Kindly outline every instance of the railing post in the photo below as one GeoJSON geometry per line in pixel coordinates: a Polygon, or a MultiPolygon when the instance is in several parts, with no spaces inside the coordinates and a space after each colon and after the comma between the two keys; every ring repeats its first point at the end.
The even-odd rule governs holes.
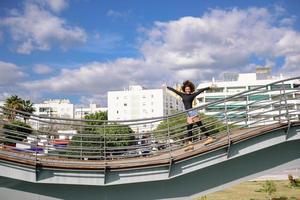
{"type": "Polygon", "coordinates": [[[104,124],[103,129],[103,133],[104,139],[103,137],[104,140],[103,149],[105,164],[105,168],[106,166],[106,159],[107,161],[106,152],[106,131],[105,130],[106,126],[104,121],[103,125],[104,124]]]}
{"type": "Polygon", "coordinates": [[[224,110],[225,118],[226,127],[227,137],[228,144],[227,159],[229,156],[230,147],[231,143],[230,134],[230,130],[228,120],[228,114],[227,109],[226,96],[224,100],[225,112],[224,110]]]}
{"type": "Polygon", "coordinates": [[[167,144],[169,149],[169,159],[171,159],[171,151],[170,136],[170,129],[169,118],[167,115],[167,142],[168,140],[167,144]]]}
{"type": "MultiPolygon", "coordinates": [[[[35,149],[35,166],[37,169],[37,149],[38,143],[38,139],[37,132],[35,138],[36,138],[35,149]]],[[[43,150],[44,152],[44,149],[43,150]]]]}
{"type": "Polygon", "coordinates": [[[282,81],[283,94],[285,105],[285,107],[286,111],[285,116],[287,120],[288,126],[286,132],[286,139],[288,139],[288,135],[290,128],[291,123],[290,121],[290,117],[288,105],[287,100],[286,91],[283,83],[282,81]]]}
{"type": "Polygon", "coordinates": [[[167,124],[168,130],[167,128],[168,132],[167,134],[168,140],[169,156],[169,168],[168,177],[171,177],[172,169],[173,160],[171,152],[171,148],[170,137],[170,127],[169,120],[169,116],[167,116],[167,124]]]}
{"type": "Polygon", "coordinates": [[[285,115],[287,119],[288,124],[290,124],[290,117],[289,113],[287,100],[285,87],[284,86],[283,82],[282,82],[283,96],[285,104],[286,114],[285,115]]]}
{"type": "Polygon", "coordinates": [[[281,108],[282,106],[282,89],[283,89],[281,84],[280,90],[280,94],[279,107],[279,122],[281,125],[282,121],[281,117],[282,111],[281,109],[283,108],[281,108]]]}
{"type": "Polygon", "coordinates": [[[249,106],[249,95],[246,95],[246,106],[245,117],[245,121],[246,125],[245,123],[246,127],[250,128],[248,126],[249,123],[250,125],[249,120],[249,119],[248,115],[250,107],[249,106]]]}
{"type": "MultiPolygon", "coordinates": [[[[81,160],[85,159],[83,157],[83,150],[82,147],[83,149],[82,143],[83,137],[82,136],[83,132],[82,129],[82,125],[83,121],[81,121],[80,122],[80,135],[81,133],[80,142],[80,160],[81,160]]],[[[82,118],[80,119],[82,120],[82,118]]]]}

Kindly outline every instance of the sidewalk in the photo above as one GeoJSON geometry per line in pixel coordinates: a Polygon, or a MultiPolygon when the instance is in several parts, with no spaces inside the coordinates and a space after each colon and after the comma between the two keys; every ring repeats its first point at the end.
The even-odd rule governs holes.
{"type": "Polygon", "coordinates": [[[300,167],[296,168],[294,168],[278,171],[273,172],[269,174],[256,178],[250,181],[257,181],[274,180],[288,180],[288,176],[289,174],[293,176],[295,178],[300,178],[300,167]]]}

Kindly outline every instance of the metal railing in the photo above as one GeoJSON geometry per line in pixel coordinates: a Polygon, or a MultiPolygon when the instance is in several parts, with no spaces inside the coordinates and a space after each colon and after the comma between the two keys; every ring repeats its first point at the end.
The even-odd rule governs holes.
{"type": "Polygon", "coordinates": [[[166,116],[143,119],[118,121],[98,120],[83,120],[40,116],[0,106],[0,155],[9,156],[38,163],[50,163],[54,165],[63,163],[64,165],[73,166],[79,164],[88,166],[92,163],[102,163],[105,168],[111,164],[124,165],[138,163],[169,162],[172,158],[172,153],[180,150],[188,145],[186,140],[191,140],[197,143],[205,140],[205,133],[217,138],[222,137],[227,139],[229,144],[232,137],[241,130],[245,131],[278,123],[284,123],[289,124],[300,119],[300,90],[299,83],[300,77],[295,77],[255,88],[191,109],[199,111],[201,120],[208,132],[202,132],[200,127],[194,125],[192,129],[193,135],[187,138],[187,128],[186,111],[179,112],[166,116]],[[210,115],[203,115],[201,111],[209,111],[210,115]]]}

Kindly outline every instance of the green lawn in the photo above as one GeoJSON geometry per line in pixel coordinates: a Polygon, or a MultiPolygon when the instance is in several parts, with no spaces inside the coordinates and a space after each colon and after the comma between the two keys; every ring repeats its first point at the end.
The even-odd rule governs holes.
{"type": "MultiPolygon", "coordinates": [[[[195,200],[266,200],[268,196],[265,192],[261,192],[259,191],[262,187],[262,185],[266,182],[264,181],[253,181],[249,182],[245,182],[227,189],[213,193],[203,197],[196,198],[195,200]]],[[[286,200],[300,200],[300,187],[296,188],[293,188],[289,187],[289,182],[288,180],[286,181],[274,181],[277,190],[273,196],[275,199],[286,200]],[[280,197],[286,197],[284,198],[278,198],[280,197]]]]}

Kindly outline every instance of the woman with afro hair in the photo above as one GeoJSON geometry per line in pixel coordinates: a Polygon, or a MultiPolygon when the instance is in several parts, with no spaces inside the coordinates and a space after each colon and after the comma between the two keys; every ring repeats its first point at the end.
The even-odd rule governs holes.
{"type": "MultiPolygon", "coordinates": [[[[195,93],[195,86],[191,81],[188,80],[184,81],[182,86],[181,88],[183,92],[178,91],[170,87],[166,88],[172,91],[181,97],[184,105],[185,110],[188,110],[192,108],[192,104],[194,99],[201,93],[212,88],[212,86],[201,89],[198,89],[195,93]]],[[[213,138],[209,136],[209,135],[208,131],[206,127],[204,127],[202,122],[199,118],[198,116],[198,112],[195,110],[191,110],[187,112],[187,120],[188,124],[187,126],[188,134],[187,132],[188,142],[190,147],[186,150],[190,150],[194,148],[191,146],[192,142],[192,129],[194,124],[198,124],[196,125],[199,126],[201,130],[207,138],[207,139],[204,143],[204,144],[208,144],[212,142],[213,142],[213,138]]]]}

